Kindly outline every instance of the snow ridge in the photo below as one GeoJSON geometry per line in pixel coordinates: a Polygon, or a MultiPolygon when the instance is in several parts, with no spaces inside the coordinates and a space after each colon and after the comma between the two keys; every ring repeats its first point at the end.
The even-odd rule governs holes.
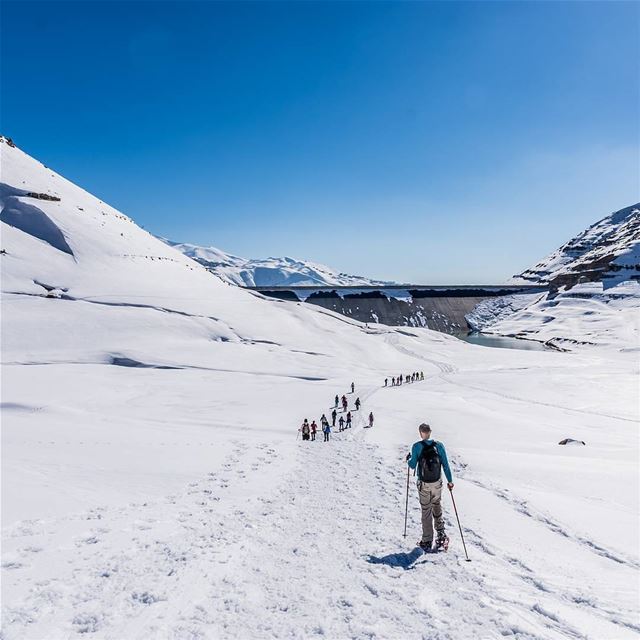
{"type": "Polygon", "coordinates": [[[175,242],[161,238],[165,242],[199,263],[226,282],[243,287],[286,286],[355,286],[393,285],[393,282],[375,280],[364,277],[339,272],[327,266],[307,260],[301,260],[289,257],[272,257],[264,259],[247,259],[230,254],[214,247],[205,247],[192,244],[175,242]]]}
{"type": "Polygon", "coordinates": [[[591,281],[602,281],[608,287],[630,279],[640,279],[640,202],[610,214],[594,224],[535,265],[514,277],[519,280],[548,283],[555,287],[566,286],[570,287],[580,282],[591,281]]]}
{"type": "Polygon", "coordinates": [[[614,212],[594,224],[531,268],[514,277],[515,282],[524,281],[549,284],[549,293],[544,295],[526,294],[488,300],[476,306],[466,318],[470,326],[477,331],[540,341],[562,349],[570,349],[577,345],[608,345],[627,350],[640,343],[640,324],[637,319],[640,308],[640,203],[614,212]]]}

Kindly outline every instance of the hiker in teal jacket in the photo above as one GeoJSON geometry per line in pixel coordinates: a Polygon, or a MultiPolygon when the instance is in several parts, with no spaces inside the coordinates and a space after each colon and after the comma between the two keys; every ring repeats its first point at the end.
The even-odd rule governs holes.
{"type": "Polygon", "coordinates": [[[436,550],[447,549],[449,540],[446,535],[441,503],[442,485],[441,471],[444,470],[448,488],[453,489],[453,480],[445,448],[442,443],[431,439],[431,427],[423,422],[419,427],[419,432],[421,440],[413,444],[411,451],[407,456],[407,460],[409,467],[416,470],[418,495],[422,511],[422,537],[418,544],[424,551],[430,551],[432,546],[434,524],[437,535],[436,544],[436,550]]]}

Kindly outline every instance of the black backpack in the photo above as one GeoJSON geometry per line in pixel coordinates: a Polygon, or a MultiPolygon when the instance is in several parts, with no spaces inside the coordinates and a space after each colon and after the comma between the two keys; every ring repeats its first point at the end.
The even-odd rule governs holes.
{"type": "Polygon", "coordinates": [[[441,477],[441,460],[436,446],[437,442],[433,441],[431,444],[422,443],[422,451],[418,460],[418,476],[420,481],[428,483],[437,482],[441,477]]]}

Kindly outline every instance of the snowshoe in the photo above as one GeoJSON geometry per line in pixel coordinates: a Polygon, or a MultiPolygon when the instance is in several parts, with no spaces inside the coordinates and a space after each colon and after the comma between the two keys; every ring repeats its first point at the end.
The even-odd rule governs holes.
{"type": "Polygon", "coordinates": [[[448,549],[449,543],[449,539],[446,535],[442,535],[437,538],[436,543],[436,547],[435,547],[437,551],[445,551],[445,553],[448,549]]]}

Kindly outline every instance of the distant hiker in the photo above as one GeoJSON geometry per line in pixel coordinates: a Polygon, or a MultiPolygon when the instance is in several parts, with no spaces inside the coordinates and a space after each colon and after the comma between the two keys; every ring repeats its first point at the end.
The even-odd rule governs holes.
{"type": "Polygon", "coordinates": [[[343,411],[347,411],[348,403],[346,396],[343,395],[342,400],[343,411]]]}
{"type": "Polygon", "coordinates": [[[359,397],[358,397],[355,402],[355,406],[356,410],[359,410],[361,405],[361,403],[359,397]]]}
{"type": "Polygon", "coordinates": [[[354,393],[355,387],[354,382],[352,382],[351,385],[351,393],[354,393]]]}
{"type": "Polygon", "coordinates": [[[403,381],[403,377],[401,374],[399,377],[399,383],[401,386],[403,381]]]}
{"type": "Polygon", "coordinates": [[[418,544],[424,551],[430,551],[432,546],[434,524],[437,535],[436,544],[436,550],[447,549],[449,540],[446,535],[441,503],[442,486],[441,469],[445,473],[448,488],[452,490],[454,486],[445,447],[442,443],[431,439],[431,427],[423,422],[419,427],[419,432],[421,440],[413,444],[411,451],[407,456],[407,461],[410,468],[417,470],[417,482],[418,494],[422,512],[422,538],[418,544]]]}
{"type": "Polygon", "coordinates": [[[372,412],[370,412],[369,417],[369,427],[373,427],[374,423],[374,416],[372,412]]]}
{"type": "Polygon", "coordinates": [[[346,428],[351,428],[351,412],[348,412],[346,418],[346,428]]]}
{"type": "Polygon", "coordinates": [[[302,425],[301,429],[302,435],[302,440],[305,441],[309,440],[310,434],[310,427],[306,418],[302,425]]]}
{"type": "Polygon", "coordinates": [[[344,425],[345,421],[343,416],[340,416],[339,421],[339,431],[343,431],[344,429],[344,425]]]}
{"type": "Polygon", "coordinates": [[[336,409],[334,408],[331,414],[332,418],[332,426],[335,427],[336,420],[337,414],[336,409]]]}
{"type": "Polygon", "coordinates": [[[311,441],[315,441],[316,437],[317,428],[317,424],[313,421],[310,426],[311,436],[311,441]]]}
{"type": "Polygon", "coordinates": [[[326,414],[322,414],[321,419],[320,417],[322,427],[324,427],[325,424],[328,424],[328,420],[325,415],[326,414]]]}
{"type": "Polygon", "coordinates": [[[328,422],[326,422],[323,427],[324,438],[324,442],[328,442],[330,438],[331,428],[328,422]]]}
{"type": "Polygon", "coordinates": [[[396,381],[395,377],[392,377],[392,385],[390,386],[396,386],[396,381]]]}
{"type": "Polygon", "coordinates": [[[339,397],[337,394],[335,397],[335,408],[337,408],[339,403],[339,397]]]}
{"type": "Polygon", "coordinates": [[[384,385],[386,388],[388,385],[388,380],[389,379],[385,378],[384,385]]]}

